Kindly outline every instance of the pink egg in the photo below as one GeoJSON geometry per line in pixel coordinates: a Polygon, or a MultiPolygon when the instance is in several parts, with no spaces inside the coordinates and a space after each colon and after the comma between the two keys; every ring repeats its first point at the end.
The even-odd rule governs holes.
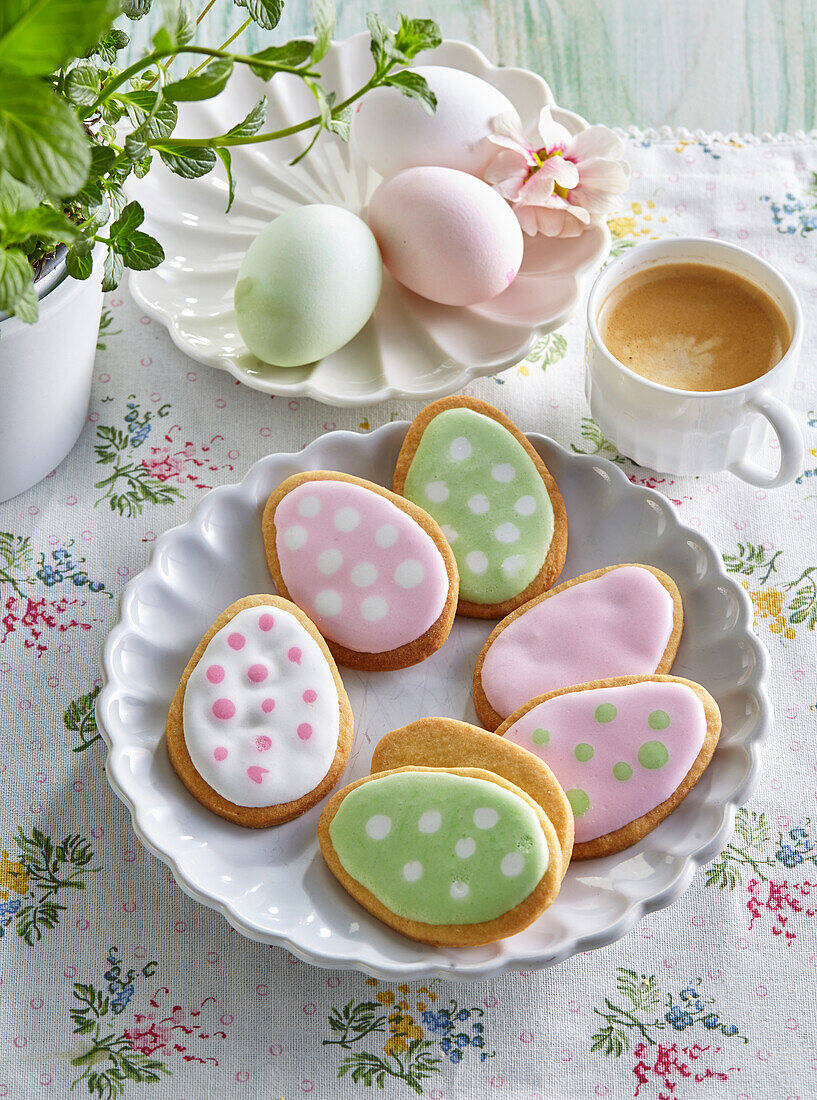
{"type": "Polygon", "coordinates": [[[416,293],[436,302],[457,306],[472,305],[496,297],[513,281],[523,257],[523,238],[520,225],[508,203],[486,183],[464,172],[444,167],[421,166],[403,170],[381,184],[370,199],[368,222],[381,250],[383,262],[394,278],[416,293]]]}

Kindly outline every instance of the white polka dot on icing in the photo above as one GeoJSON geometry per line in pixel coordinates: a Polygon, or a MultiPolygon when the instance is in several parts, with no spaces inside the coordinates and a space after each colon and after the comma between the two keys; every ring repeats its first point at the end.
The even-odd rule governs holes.
{"type": "Polygon", "coordinates": [[[498,526],[495,530],[494,534],[497,540],[503,543],[511,543],[517,541],[520,536],[520,532],[517,526],[509,521],[498,526]]]}
{"type": "Polygon", "coordinates": [[[437,481],[426,484],[425,493],[428,499],[435,503],[440,503],[446,500],[449,495],[449,490],[444,481],[437,481]]]}
{"type": "Polygon", "coordinates": [[[511,481],[515,475],[515,471],[512,465],[508,463],[504,463],[493,466],[491,471],[493,479],[501,483],[507,483],[511,481]]]}
{"type": "Polygon", "coordinates": [[[486,572],[488,565],[488,559],[484,552],[480,551],[472,551],[467,554],[465,561],[467,567],[474,573],[480,575],[486,572]]]}
{"type": "Polygon", "coordinates": [[[332,617],[338,614],[342,608],[342,599],[340,594],[334,589],[326,589],[319,592],[315,598],[315,606],[316,610],[321,616],[328,617],[332,617]]]}
{"type": "Polygon", "coordinates": [[[456,530],[451,525],[445,524],[440,527],[448,543],[451,544],[458,536],[456,530]]]}
{"type": "Polygon", "coordinates": [[[337,572],[341,566],[343,559],[341,551],[336,548],[331,548],[323,551],[317,556],[317,567],[319,572],[324,575],[331,575],[337,572]]]}
{"type": "Polygon", "coordinates": [[[372,563],[366,562],[359,562],[352,569],[350,575],[352,583],[358,587],[368,587],[376,582],[378,575],[378,570],[372,563]]]}
{"type": "Polygon", "coordinates": [[[370,596],[363,600],[360,607],[361,614],[364,620],[368,622],[376,622],[381,620],[388,614],[388,605],[385,599],[379,596],[370,596]]]}
{"type": "Polygon", "coordinates": [[[472,446],[468,439],[464,437],[457,437],[450,443],[449,452],[453,460],[458,461],[466,459],[472,454],[472,446]]]}
{"type": "Polygon", "coordinates": [[[395,583],[399,586],[406,589],[416,587],[421,584],[424,578],[424,568],[421,562],[416,559],[406,559],[398,565],[395,571],[394,576],[395,583]]]}
{"type": "Polygon", "coordinates": [[[367,821],[365,828],[366,833],[371,839],[378,840],[385,838],[391,830],[391,821],[388,816],[381,814],[376,814],[367,821]]]}
{"type": "Polygon", "coordinates": [[[500,868],[503,875],[507,877],[516,877],[523,871],[525,862],[524,857],[520,852],[513,852],[505,855],[501,862],[500,868]]]}
{"type": "Polygon", "coordinates": [[[360,514],[355,508],[349,507],[342,507],[335,512],[334,521],[335,527],[340,531],[348,533],[354,530],[360,522],[360,514]]]}
{"type": "Polygon", "coordinates": [[[308,536],[307,531],[303,526],[296,525],[287,529],[284,533],[284,542],[288,549],[293,550],[297,550],[301,548],[305,545],[308,536]]]}
{"type": "Polygon", "coordinates": [[[306,518],[314,518],[320,512],[321,504],[317,497],[307,496],[302,499],[298,505],[298,511],[300,515],[306,518]]]}
{"type": "Polygon", "coordinates": [[[418,823],[418,828],[420,832],[428,834],[436,832],[440,828],[442,820],[440,812],[436,811],[426,811],[420,817],[418,823]]]}
{"type": "Polygon", "coordinates": [[[533,496],[528,495],[524,495],[515,502],[515,511],[522,516],[530,516],[536,511],[536,502],[533,496]]]}
{"type": "Polygon", "coordinates": [[[465,837],[456,841],[455,850],[457,856],[464,859],[472,856],[476,849],[476,843],[474,839],[470,837],[465,837]]]}
{"type": "Polygon", "coordinates": [[[403,868],[403,876],[406,881],[411,882],[415,882],[421,877],[423,869],[420,861],[412,861],[405,864],[403,868]]]}
{"type": "Polygon", "coordinates": [[[498,813],[494,808],[481,807],[474,811],[473,820],[476,827],[482,829],[488,829],[494,827],[498,820],[498,813]]]}
{"type": "Polygon", "coordinates": [[[486,494],[474,494],[468,501],[468,508],[475,514],[484,514],[489,511],[490,505],[486,494]]]}
{"type": "Polygon", "coordinates": [[[397,541],[398,535],[397,528],[391,524],[386,524],[379,526],[375,533],[375,541],[378,547],[382,549],[388,549],[397,541]]]}
{"type": "Polygon", "coordinates": [[[467,897],[470,892],[470,888],[467,883],[460,881],[454,881],[451,885],[449,893],[452,899],[461,900],[467,897]]]}
{"type": "Polygon", "coordinates": [[[524,558],[520,555],[512,555],[501,562],[501,567],[504,573],[508,574],[512,574],[519,570],[524,563],[524,558]]]}

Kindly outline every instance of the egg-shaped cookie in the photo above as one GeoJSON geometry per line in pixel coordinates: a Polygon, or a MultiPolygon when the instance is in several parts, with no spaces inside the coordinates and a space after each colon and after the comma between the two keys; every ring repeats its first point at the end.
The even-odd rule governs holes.
{"type": "Polygon", "coordinates": [[[529,699],[572,685],[627,675],[663,674],[669,671],[677,651],[683,624],[682,600],[674,581],[659,569],[639,564],[625,564],[595,570],[558,586],[517,609],[496,626],[481,651],[475,667],[473,690],[477,712],[485,727],[492,730],[529,699]]]}
{"type": "Polygon", "coordinates": [[[404,768],[363,778],[334,795],[321,814],[318,830],[320,846],[329,868],[346,890],[375,917],[410,938],[434,945],[468,946],[493,942],[529,926],[556,898],[562,878],[560,843],[553,826],[541,807],[525,792],[498,775],[479,769],[404,768]]]}
{"type": "Polygon", "coordinates": [[[487,403],[472,398],[457,396],[437,400],[426,407],[411,424],[399,453],[393,481],[394,490],[428,512],[439,523],[453,551],[459,571],[459,615],[480,618],[499,618],[553,586],[563,566],[567,548],[567,523],[564,502],[551,475],[537,451],[505,415],[487,403]]]}
{"type": "Polygon", "coordinates": [[[322,637],[304,613],[290,602],[274,595],[244,597],[226,609],[204,636],[187,665],[173,699],[165,728],[170,762],[192,795],[209,810],[237,824],[258,828],[287,822],[316,804],[336,784],[350,755],[353,733],[353,714],[336,666],[322,637]]]}
{"type": "Polygon", "coordinates": [[[377,671],[405,668],[426,659],[444,643],[450,631],[457,605],[458,581],[456,561],[438,525],[423,510],[379,485],[346,474],[319,470],[297,474],[285,480],[269,498],[263,516],[263,535],[269,567],[279,592],[300,606],[318,627],[336,660],[347,667],[377,671]]]}
{"type": "Polygon", "coordinates": [[[371,762],[371,774],[409,767],[454,768],[458,767],[479,768],[496,774],[523,790],[539,804],[553,825],[560,843],[562,859],[562,875],[566,872],[571,857],[574,839],[573,814],[565,794],[552,772],[542,761],[522,747],[468,723],[446,717],[426,717],[386,733],[376,745],[371,762]]]}
{"type": "Polygon", "coordinates": [[[683,800],[709,765],[720,735],[721,716],[714,698],[700,685],[681,678],[664,676],[624,677],[561,689],[529,702],[500,725],[497,734],[528,750],[547,764],[565,790],[574,814],[575,838],[573,858],[581,860],[618,852],[632,845],[663,821],[683,800]]]}

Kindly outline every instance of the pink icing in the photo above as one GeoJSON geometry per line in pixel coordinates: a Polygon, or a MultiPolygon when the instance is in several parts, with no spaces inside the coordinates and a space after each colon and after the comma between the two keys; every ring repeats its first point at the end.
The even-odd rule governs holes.
{"type": "Polygon", "coordinates": [[[481,676],[483,690],[493,709],[505,719],[530,699],[557,689],[594,680],[629,675],[647,675],[655,672],[671,636],[674,623],[673,598],[653,573],[635,565],[609,570],[593,580],[584,581],[538,603],[512,621],[498,636],[485,655],[481,676]]]}
{"type": "Polygon", "coordinates": [[[230,699],[224,698],[220,698],[215,700],[212,706],[212,711],[215,717],[224,720],[230,720],[235,714],[235,705],[230,699]]]}
{"type": "Polygon", "coordinates": [[[249,667],[247,675],[249,679],[254,682],[257,683],[264,681],[268,675],[268,669],[263,664],[254,664],[249,667]]]}
{"type": "Polygon", "coordinates": [[[270,698],[265,698],[262,703],[262,711],[265,713],[270,713],[274,709],[275,705],[274,699],[270,698]]]}
{"type": "Polygon", "coordinates": [[[236,632],[229,634],[228,643],[231,648],[235,650],[240,650],[247,643],[245,638],[241,633],[236,632]]]}
{"type": "Polygon", "coordinates": [[[301,663],[302,653],[299,647],[292,647],[288,653],[288,658],[292,663],[299,664],[301,663]]]}
{"type": "Polygon", "coordinates": [[[226,759],[228,754],[228,750],[224,747],[217,747],[213,753],[214,758],[217,762],[221,762],[226,759]]]}
{"type": "Polygon", "coordinates": [[[297,731],[298,737],[302,740],[307,740],[311,738],[313,732],[312,727],[309,723],[303,723],[298,726],[297,731]]]}
{"type": "Polygon", "coordinates": [[[311,689],[307,689],[303,694],[303,698],[305,702],[309,703],[313,703],[317,698],[317,693],[311,689]]]}
{"type": "Polygon", "coordinates": [[[283,579],[294,602],[303,608],[325,636],[357,652],[380,653],[395,649],[422,636],[442,614],[448,594],[449,582],[443,557],[426,531],[399,507],[363,486],[332,480],[304,482],[283,497],[275,512],[276,546],[283,579]]]}
{"type": "Polygon", "coordinates": [[[206,676],[210,683],[217,684],[223,681],[225,674],[224,668],[220,665],[214,664],[207,669],[206,676]]]}
{"type": "Polygon", "coordinates": [[[260,629],[265,632],[271,630],[274,624],[274,619],[272,615],[268,613],[265,613],[260,616],[258,624],[260,629]]]}
{"type": "Polygon", "coordinates": [[[263,776],[268,773],[268,769],[255,765],[254,765],[247,768],[247,774],[251,781],[257,784],[262,784],[263,776]]]}
{"type": "Polygon", "coordinates": [[[271,738],[265,735],[256,736],[256,745],[259,751],[266,751],[270,749],[272,744],[271,738]]]}
{"type": "Polygon", "coordinates": [[[701,701],[693,690],[681,683],[648,681],[637,684],[578,691],[555,697],[532,708],[506,732],[506,738],[534,753],[550,767],[574,806],[577,843],[584,843],[632,822],[666,800],[682,782],[701,749],[706,733],[706,715],[701,701]],[[585,794],[590,807],[583,810],[585,794]],[[624,777],[617,779],[614,768],[624,777]]]}

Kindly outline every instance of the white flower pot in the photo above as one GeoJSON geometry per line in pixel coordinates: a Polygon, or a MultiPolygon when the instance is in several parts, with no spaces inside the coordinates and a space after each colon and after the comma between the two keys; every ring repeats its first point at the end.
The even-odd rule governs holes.
{"type": "Polygon", "coordinates": [[[30,326],[13,317],[0,320],[0,503],[33,486],[57,466],[74,446],[86,421],[102,303],[101,276],[101,256],[97,255],[92,276],[82,283],[68,277],[48,276],[39,305],[39,320],[30,326]]]}

